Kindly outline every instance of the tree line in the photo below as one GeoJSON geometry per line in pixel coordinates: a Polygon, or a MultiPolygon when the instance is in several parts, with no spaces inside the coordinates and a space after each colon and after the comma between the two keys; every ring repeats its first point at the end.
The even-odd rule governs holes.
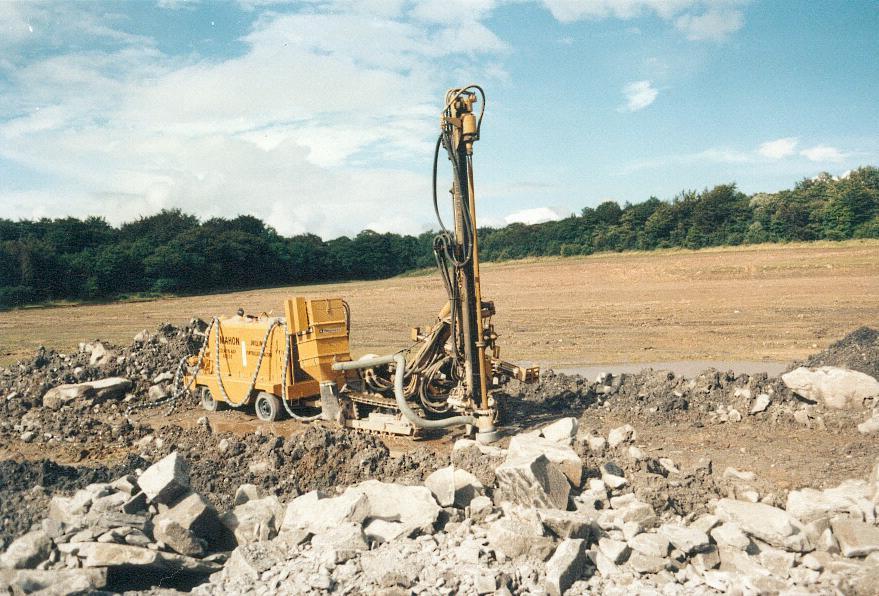
{"type": "MultiPolygon", "coordinates": [[[[0,218],[0,308],[61,300],[104,300],[136,295],[182,294],[307,283],[384,278],[433,265],[433,231],[414,236],[364,230],[352,238],[344,236],[326,241],[313,234],[284,237],[260,219],[245,214],[232,219],[214,218],[203,221],[174,208],[115,227],[98,217],[11,221],[0,218]]],[[[636,204],[607,201],[564,219],[531,225],[516,223],[500,228],[480,228],[480,256],[485,262],[539,256],[585,255],[605,251],[642,250],[675,247],[695,249],[712,246],[770,242],[879,238],[879,167],[862,167],[839,179],[826,174],[797,182],[793,188],[775,193],[743,194],[731,183],[698,192],[684,191],[667,202],[654,197],[636,204]]]]}

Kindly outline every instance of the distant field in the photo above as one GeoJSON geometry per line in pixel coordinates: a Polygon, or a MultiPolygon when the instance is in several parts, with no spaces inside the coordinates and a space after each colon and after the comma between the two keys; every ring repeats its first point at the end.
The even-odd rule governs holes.
{"type": "MultiPolygon", "coordinates": [[[[543,259],[483,265],[483,296],[495,301],[498,313],[495,320],[505,358],[559,366],[687,360],[745,360],[790,361],[824,347],[859,325],[879,325],[879,240],[781,245],[766,245],[693,251],[680,250],[543,259]]],[[[141,328],[153,329],[164,320],[180,325],[194,316],[231,315],[240,306],[250,312],[271,311],[281,315],[283,297],[337,295],[348,299],[353,311],[352,345],[355,356],[369,352],[384,353],[409,345],[409,327],[430,323],[445,300],[440,280],[434,274],[377,281],[280,288],[130,303],[29,309],[0,313],[0,362],[8,363],[30,355],[39,344],[70,351],[81,341],[99,338],[126,345],[141,328]]]]}

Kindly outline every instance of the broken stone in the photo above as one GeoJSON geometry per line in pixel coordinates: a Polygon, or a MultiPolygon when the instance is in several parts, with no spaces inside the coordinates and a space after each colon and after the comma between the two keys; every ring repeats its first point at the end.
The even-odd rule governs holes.
{"type": "Polygon", "coordinates": [[[122,511],[129,514],[137,513],[142,511],[146,511],[147,505],[147,498],[146,494],[142,492],[138,492],[138,493],[129,498],[122,506],[122,511]]]}
{"type": "Polygon", "coordinates": [[[224,526],[233,533],[239,545],[254,542],[269,540],[275,537],[279,532],[284,512],[283,507],[277,497],[272,495],[261,499],[253,499],[236,506],[233,510],[222,515],[220,519],[224,526]]]}
{"type": "Polygon", "coordinates": [[[540,519],[546,529],[554,535],[560,538],[571,538],[584,539],[588,540],[592,532],[593,519],[578,512],[564,511],[556,509],[538,509],[537,512],[540,519]]]}
{"type": "Polygon", "coordinates": [[[75,555],[81,559],[83,567],[105,567],[128,566],[144,567],[162,570],[186,572],[196,574],[208,574],[222,569],[219,564],[174,553],[165,552],[128,545],[88,542],[82,543],[57,545],[58,549],[66,554],[75,555]]]}
{"type": "Polygon", "coordinates": [[[577,487],[581,484],[583,465],[581,459],[570,446],[557,443],[551,440],[538,437],[514,436],[511,440],[507,452],[507,461],[524,461],[531,460],[539,455],[543,455],[559,469],[569,480],[572,486],[577,487]]]}
{"type": "Polygon", "coordinates": [[[120,377],[111,377],[96,381],[92,381],[88,383],[93,388],[95,398],[99,400],[104,400],[115,399],[123,397],[127,390],[131,388],[132,383],[129,379],[120,377]]]}
{"type": "Polygon", "coordinates": [[[866,482],[858,480],[847,480],[837,487],[821,491],[809,488],[789,492],[786,507],[787,512],[794,516],[802,522],[807,523],[816,519],[859,510],[858,501],[866,497],[869,492],[866,482]]]}
{"type": "Polygon", "coordinates": [[[32,569],[48,558],[53,543],[44,530],[38,529],[27,533],[14,540],[0,557],[0,567],[11,569],[32,569]]]}
{"type": "Polygon", "coordinates": [[[546,565],[546,592],[552,596],[561,596],[583,573],[587,560],[584,540],[576,539],[566,539],[561,542],[546,565]]]}
{"type": "Polygon", "coordinates": [[[781,376],[786,386],[799,395],[811,401],[822,403],[828,407],[838,409],[844,409],[861,407],[865,399],[879,397],[879,381],[868,375],[860,372],[832,366],[824,366],[817,368],[800,367],[781,376]]]}
{"type": "Polygon", "coordinates": [[[879,527],[869,525],[863,522],[855,520],[838,519],[831,522],[833,535],[838,543],[842,555],[846,557],[865,557],[871,553],[879,551],[879,527]]]}
{"type": "Polygon", "coordinates": [[[771,402],[771,398],[769,394],[765,393],[760,393],[756,398],[750,410],[750,414],[753,415],[763,412],[767,409],[771,402]]]}
{"type": "Polygon", "coordinates": [[[600,454],[604,452],[607,446],[607,443],[605,438],[601,436],[595,436],[589,435],[586,440],[590,451],[597,454],[600,454]]]}
{"type": "Polygon", "coordinates": [[[662,558],[667,556],[670,548],[670,542],[665,538],[659,534],[653,533],[640,533],[627,542],[632,550],[643,554],[652,557],[662,558]]]}
{"type": "Polygon", "coordinates": [[[431,534],[441,511],[429,489],[423,486],[408,486],[372,480],[368,480],[347,488],[343,495],[350,495],[353,500],[361,495],[367,499],[367,517],[399,522],[402,526],[400,536],[412,537],[421,534],[431,534]]]}
{"type": "Polygon", "coordinates": [[[858,424],[857,429],[861,434],[873,434],[879,432],[879,415],[874,414],[869,418],[862,423],[858,424]]]}
{"type": "Polygon", "coordinates": [[[187,462],[175,451],[146,469],[137,480],[138,484],[150,502],[169,503],[189,489],[189,468],[187,462]]]}
{"type": "Polygon", "coordinates": [[[93,387],[87,383],[81,384],[62,384],[50,389],[46,393],[43,397],[43,407],[54,410],[60,409],[63,406],[73,401],[93,397],[95,392],[93,387]]]}
{"type": "Polygon", "coordinates": [[[725,523],[711,530],[711,536],[717,545],[723,547],[736,548],[740,550],[746,550],[752,542],[736,523],[725,523]]]}
{"type": "Polygon", "coordinates": [[[658,533],[670,542],[675,547],[687,555],[705,550],[710,546],[710,540],[706,533],[695,528],[669,524],[665,524],[658,529],[658,533]]]}
{"type": "Polygon", "coordinates": [[[8,588],[14,595],[36,593],[47,596],[53,596],[57,594],[88,594],[100,592],[107,584],[107,569],[64,569],[42,570],[28,570],[0,569],[0,590],[8,588]]]}
{"type": "MultiPolygon", "coordinates": [[[[343,553],[346,558],[352,558],[357,552],[364,551],[369,549],[364,530],[359,524],[350,522],[345,522],[336,527],[325,531],[312,537],[311,544],[316,550],[331,549],[337,553],[343,553]]],[[[373,532],[373,536],[377,535],[373,532]]]]}
{"type": "Polygon", "coordinates": [[[544,454],[540,453],[527,458],[508,457],[502,465],[495,469],[498,487],[495,493],[495,498],[526,506],[561,509],[567,509],[570,486],[568,479],[544,454]]]}
{"type": "Polygon", "coordinates": [[[506,515],[489,526],[487,532],[487,539],[492,549],[512,559],[537,551],[543,551],[547,546],[552,547],[552,540],[544,535],[544,526],[533,509],[518,508],[514,506],[505,508],[506,515]]]}
{"type": "Polygon", "coordinates": [[[631,425],[627,424],[613,429],[609,432],[607,441],[610,448],[614,448],[623,443],[626,442],[634,441],[637,435],[634,428],[631,425]]]}
{"type": "Polygon", "coordinates": [[[239,506],[251,500],[255,500],[260,498],[259,488],[252,484],[241,484],[238,488],[235,493],[233,500],[233,506],[239,506]]]}
{"type": "Polygon", "coordinates": [[[718,501],[715,510],[715,514],[724,521],[735,522],[745,533],[758,538],[772,545],[789,550],[800,552],[806,551],[811,549],[805,534],[803,525],[791,515],[785,511],[762,503],[753,503],[725,498],[718,501]]]}
{"type": "Polygon", "coordinates": [[[752,482],[756,480],[756,473],[749,471],[740,471],[732,467],[727,467],[723,473],[723,478],[746,482],[752,482]]]}
{"type": "Polygon", "coordinates": [[[573,417],[567,417],[558,420],[541,429],[541,433],[544,438],[557,442],[568,443],[577,435],[578,427],[577,419],[573,417]]]}
{"type": "Polygon", "coordinates": [[[689,525],[690,527],[699,531],[707,534],[711,532],[711,530],[721,524],[721,521],[715,516],[711,514],[703,514],[689,525]]]}
{"type": "Polygon", "coordinates": [[[477,496],[484,495],[484,486],[475,476],[463,469],[458,469],[453,466],[448,466],[435,471],[425,479],[425,486],[428,487],[440,506],[444,507],[455,506],[463,509],[477,496]]]}
{"type": "Polygon", "coordinates": [[[640,574],[654,574],[659,572],[666,568],[667,560],[663,558],[646,555],[640,552],[633,551],[630,556],[627,562],[630,567],[636,572],[640,574]]]}
{"type": "Polygon", "coordinates": [[[224,567],[223,573],[229,577],[238,577],[251,580],[258,580],[263,573],[279,563],[288,560],[288,552],[285,546],[274,541],[240,545],[234,549],[224,567]]]}
{"type": "Polygon", "coordinates": [[[156,540],[162,542],[181,555],[200,557],[205,553],[205,544],[194,533],[183,527],[174,520],[165,518],[158,518],[154,522],[153,535],[156,540]]]}
{"type": "Polygon", "coordinates": [[[781,578],[787,578],[790,570],[796,564],[796,554],[779,549],[771,548],[763,548],[758,555],[758,559],[762,566],[768,570],[773,574],[781,578]]]}
{"type": "Polygon", "coordinates": [[[611,562],[616,565],[623,563],[627,559],[631,549],[627,543],[625,542],[606,537],[599,539],[598,546],[599,550],[611,562]]]}
{"type": "Polygon", "coordinates": [[[307,530],[314,534],[336,527],[344,522],[362,523],[370,511],[366,496],[362,494],[346,493],[334,498],[327,498],[317,491],[312,491],[294,499],[287,506],[281,528],[282,533],[298,530],[307,530]]]}

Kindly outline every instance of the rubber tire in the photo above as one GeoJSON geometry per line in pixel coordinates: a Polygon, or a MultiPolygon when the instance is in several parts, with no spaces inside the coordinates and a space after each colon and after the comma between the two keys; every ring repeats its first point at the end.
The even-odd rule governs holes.
{"type": "Polygon", "coordinates": [[[201,388],[200,395],[200,400],[202,409],[208,412],[215,412],[221,409],[224,404],[215,400],[209,388],[205,386],[201,388]]]}
{"type": "Polygon", "coordinates": [[[281,406],[280,399],[275,395],[265,392],[260,392],[257,396],[254,403],[254,407],[256,415],[259,419],[265,422],[273,422],[278,420],[281,416],[281,406]]]}

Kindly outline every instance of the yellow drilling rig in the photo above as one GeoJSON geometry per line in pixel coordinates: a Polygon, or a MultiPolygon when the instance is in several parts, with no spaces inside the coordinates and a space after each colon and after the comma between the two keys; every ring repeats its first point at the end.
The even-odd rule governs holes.
{"type": "Polygon", "coordinates": [[[352,311],[342,298],[307,299],[299,297],[285,300],[284,317],[248,316],[241,310],[232,318],[213,318],[200,354],[187,360],[186,387],[195,386],[203,407],[212,411],[224,406],[241,407],[252,405],[259,419],[272,422],[284,414],[301,421],[327,420],[345,427],[383,433],[414,435],[420,430],[465,425],[476,432],[476,439],[489,443],[497,438],[496,425],[503,407],[494,392],[506,377],[528,382],[538,379],[539,368],[521,367],[502,360],[491,318],[495,313],[494,303],[481,297],[473,169],[473,145],[479,140],[486,96],[479,85],[450,89],[446,94],[433,161],[433,204],[440,228],[432,247],[448,298],[430,329],[412,329],[413,348],[390,355],[351,360],[349,344],[352,311]],[[444,148],[452,167],[453,181],[450,193],[454,221],[453,230],[448,230],[441,218],[437,194],[437,174],[440,150],[444,148]]]}

